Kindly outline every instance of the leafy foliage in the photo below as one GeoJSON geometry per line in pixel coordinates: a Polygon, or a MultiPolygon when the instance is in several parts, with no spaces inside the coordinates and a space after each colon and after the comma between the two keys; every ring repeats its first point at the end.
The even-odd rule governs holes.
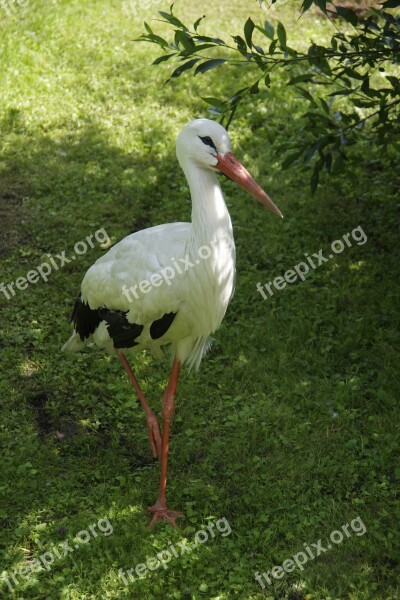
{"type": "MultiPolygon", "coordinates": [[[[173,4],[169,13],[160,11],[161,19],[174,28],[174,39],[168,41],[154,32],[149,25],[145,24],[146,32],[138,39],[161,46],[164,53],[153,64],[171,60],[177,61],[179,65],[171,74],[171,79],[179,77],[186,71],[192,70],[195,75],[209,71],[222,65],[247,68],[250,74],[250,83],[240,89],[234,89],[226,99],[211,97],[202,98],[210,106],[209,111],[219,116],[222,123],[228,128],[240,103],[253,97],[272,85],[274,76],[279,71],[285,73],[287,85],[294,86],[307,105],[303,114],[304,124],[301,136],[285,144],[284,168],[295,163],[312,164],[311,187],[314,192],[318,184],[321,170],[325,168],[329,173],[339,172],[348,156],[348,148],[357,142],[360,136],[372,136],[373,142],[384,146],[400,143],[396,137],[400,129],[400,82],[397,76],[400,57],[400,18],[387,11],[400,6],[400,0],[386,0],[379,10],[371,9],[369,16],[361,22],[350,8],[335,5],[335,11],[345,22],[344,32],[338,29],[327,46],[312,42],[307,51],[299,51],[289,45],[284,23],[278,22],[276,29],[268,20],[259,26],[250,18],[245,22],[242,35],[232,35],[234,45],[218,38],[201,35],[198,30],[203,17],[198,19],[191,29],[182,23],[173,13],[173,4]],[[263,40],[262,46],[255,42],[256,31],[263,40]]],[[[327,15],[326,0],[303,0],[302,11],[306,11],[314,4],[327,15]]],[[[236,81],[232,76],[232,87],[236,81]]]]}

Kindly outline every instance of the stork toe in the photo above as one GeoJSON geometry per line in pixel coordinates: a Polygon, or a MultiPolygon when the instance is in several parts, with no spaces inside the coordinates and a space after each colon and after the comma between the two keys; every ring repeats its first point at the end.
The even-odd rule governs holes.
{"type": "Polygon", "coordinates": [[[164,508],[158,508],[157,503],[153,506],[148,508],[149,512],[154,513],[150,523],[147,528],[151,529],[157,521],[161,519],[166,521],[174,527],[178,527],[176,520],[179,516],[184,516],[183,512],[171,510],[166,507],[164,508]]]}

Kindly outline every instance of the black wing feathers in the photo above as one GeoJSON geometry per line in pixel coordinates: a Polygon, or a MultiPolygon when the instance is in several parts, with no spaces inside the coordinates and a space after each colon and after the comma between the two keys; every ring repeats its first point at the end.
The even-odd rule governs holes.
{"type": "Polygon", "coordinates": [[[71,321],[73,322],[76,331],[79,335],[82,341],[90,336],[100,324],[101,320],[97,310],[92,310],[87,303],[82,302],[81,296],[79,296],[76,301],[74,307],[71,317],[71,321]]]}
{"type": "Polygon", "coordinates": [[[136,339],[141,333],[144,326],[128,322],[126,316],[128,313],[120,310],[113,310],[105,308],[91,309],[87,303],[82,301],[81,295],[76,301],[72,314],[71,320],[74,324],[76,331],[79,335],[82,342],[92,334],[103,320],[107,322],[109,334],[113,341],[115,348],[126,348],[138,345],[136,339]]]}
{"type": "Polygon", "coordinates": [[[153,321],[150,327],[150,334],[153,339],[158,339],[162,337],[166,333],[170,327],[177,313],[171,312],[172,313],[167,313],[163,315],[160,319],[153,321]]]}
{"type": "MultiPolygon", "coordinates": [[[[91,309],[87,303],[79,296],[75,303],[71,318],[76,330],[82,341],[88,338],[96,329],[102,321],[107,321],[109,334],[112,339],[115,348],[126,348],[133,347],[139,344],[136,340],[142,332],[144,326],[134,323],[130,323],[127,319],[128,311],[117,310],[113,310],[103,307],[96,309],[91,309]]],[[[167,332],[174,320],[177,313],[172,312],[164,314],[160,319],[154,320],[150,326],[150,334],[153,340],[159,339],[167,332]]]]}
{"type": "Polygon", "coordinates": [[[138,345],[136,338],[139,337],[143,329],[143,325],[139,325],[134,323],[129,323],[127,320],[127,312],[119,310],[112,310],[104,308],[98,309],[101,320],[105,320],[108,324],[108,332],[113,341],[115,348],[126,348],[138,345]]]}

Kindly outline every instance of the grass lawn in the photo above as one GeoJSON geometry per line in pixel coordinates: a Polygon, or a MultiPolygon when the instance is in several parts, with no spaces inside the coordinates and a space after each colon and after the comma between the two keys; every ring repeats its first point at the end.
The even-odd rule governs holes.
{"type": "MultiPolygon", "coordinates": [[[[398,428],[399,338],[399,161],[369,144],[354,149],[353,173],[326,179],[313,197],[309,192],[309,174],[301,170],[281,171],[278,145],[299,130],[302,100],[277,78],[270,89],[249,107],[241,109],[230,130],[235,152],[265,188],[286,216],[282,222],[225,179],[222,183],[235,228],[238,260],[236,291],[224,321],[198,374],[182,372],[170,450],[169,497],[171,507],[186,512],[178,531],[161,522],[150,532],[146,507],[155,502],[160,466],[152,460],[143,413],[119,362],[100,353],[64,354],[59,350],[71,332],[69,317],[84,272],[106,249],[98,240],[74,260],[8,298],[0,290],[1,416],[0,590],[5,598],[61,600],[117,598],[142,599],[394,600],[399,598],[399,437],[398,428]],[[285,288],[257,291],[257,283],[267,284],[321,250],[328,260],[285,288]],[[332,253],[331,243],[342,239],[343,251],[332,253]]],[[[75,244],[103,228],[112,243],[135,230],[165,222],[190,219],[189,193],[174,152],[175,136],[188,120],[208,114],[198,95],[216,96],[228,86],[225,72],[182,78],[162,87],[173,65],[149,66],[158,53],[152,46],[134,41],[163,5],[153,2],[125,3],[119,0],[30,0],[25,7],[4,3],[0,11],[1,72],[0,249],[1,282],[9,284],[62,252],[71,257],[75,244]]],[[[259,23],[265,15],[256,2],[206,1],[203,5],[179,1],[174,12],[189,22],[206,13],[202,32],[221,36],[240,31],[248,15],[259,23]]],[[[298,2],[288,0],[272,6],[269,20],[283,20],[294,46],[331,35],[330,23],[312,13],[297,21],[298,2]]],[[[159,413],[170,357],[158,361],[143,353],[135,361],[135,371],[154,409],[159,413]]]]}

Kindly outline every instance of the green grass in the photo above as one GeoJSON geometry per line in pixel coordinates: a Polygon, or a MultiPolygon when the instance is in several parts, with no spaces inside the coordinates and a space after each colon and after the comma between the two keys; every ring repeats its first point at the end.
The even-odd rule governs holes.
{"type": "MultiPolygon", "coordinates": [[[[396,571],[399,553],[398,319],[399,275],[398,236],[398,161],[369,144],[353,150],[353,176],[331,178],[311,197],[307,171],[280,171],[278,145],[300,129],[301,100],[279,80],[251,107],[243,108],[231,128],[235,151],[285,213],[281,222],[224,179],[223,184],[234,224],[238,258],[237,289],[222,326],[198,374],[182,373],[172,434],[169,485],[170,507],[186,511],[179,531],[160,523],[149,532],[147,506],[155,502],[160,467],[151,458],[143,414],[117,361],[98,353],[63,355],[59,349],[70,333],[69,315],[84,272],[103,251],[98,245],[74,262],[8,300],[0,292],[1,406],[1,570],[9,575],[67,539],[72,545],[75,534],[108,517],[114,533],[96,537],[25,581],[20,577],[13,593],[1,582],[3,596],[21,599],[90,599],[97,598],[192,599],[393,600],[400,596],[396,571]],[[257,282],[267,283],[321,248],[327,256],[330,243],[361,225],[369,240],[363,245],[353,244],[307,277],[264,300],[256,289],[257,282]],[[325,546],[331,532],[359,517],[366,526],[365,535],[351,537],[262,590],[254,578],[255,571],[266,572],[320,539],[325,546]],[[118,575],[184,539],[192,544],[196,531],[224,517],[232,529],[231,535],[219,535],[126,587],[118,575]]],[[[174,137],[186,121],[207,114],[197,95],[217,95],[228,83],[217,70],[208,77],[186,77],[162,87],[171,67],[149,67],[157,53],[151,46],[135,43],[144,21],[156,16],[156,4],[127,18],[118,0],[59,0],[53,3],[32,0],[10,18],[0,11],[2,60],[0,237],[1,282],[13,281],[64,249],[69,256],[75,243],[103,226],[113,242],[136,229],[163,222],[190,219],[188,191],[174,154],[174,137]]],[[[249,13],[258,21],[264,17],[255,4],[240,0],[233,7],[224,2],[176,3],[176,13],[192,21],[205,12],[204,33],[226,35],[240,30],[249,13]]],[[[272,19],[282,19],[299,45],[330,33],[329,23],[311,13],[297,22],[293,2],[274,5],[272,19]]],[[[135,362],[135,370],[153,407],[159,412],[169,366],[168,357],[158,362],[143,354],[135,362]]]]}

